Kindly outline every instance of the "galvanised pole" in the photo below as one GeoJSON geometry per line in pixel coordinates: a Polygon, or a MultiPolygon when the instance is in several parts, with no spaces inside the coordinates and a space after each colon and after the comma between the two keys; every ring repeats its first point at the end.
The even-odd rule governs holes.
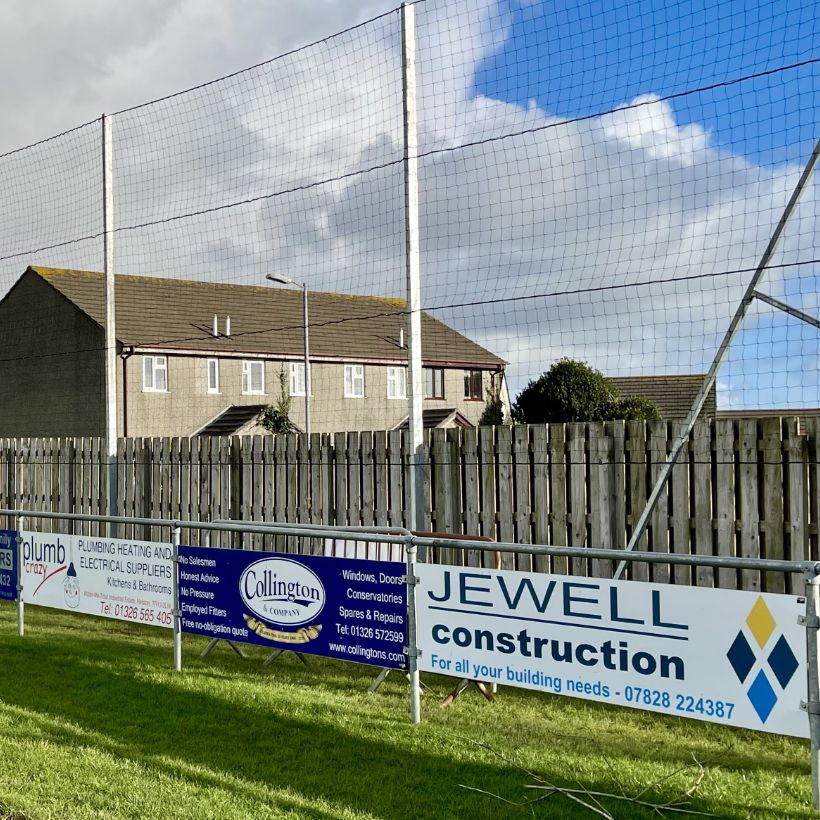
{"type": "Polygon", "coordinates": [[[820,810],[820,577],[806,573],[806,615],[802,620],[806,630],[807,652],[807,702],[801,705],[808,713],[810,736],[812,802],[814,810],[820,810]]]}
{"type": "MultiPolygon", "coordinates": [[[[103,189],[103,223],[105,298],[105,340],[106,440],[108,513],[116,515],[118,498],[117,479],[117,430],[118,424],[116,358],[117,354],[113,235],[114,227],[113,170],[111,117],[103,114],[101,119],[102,133],[103,189]]],[[[116,537],[116,523],[109,523],[109,537],[116,537]]]]}
{"type": "Polygon", "coordinates": [[[182,641],[181,618],[179,598],[179,549],[181,538],[181,529],[179,525],[175,525],[172,529],[172,615],[173,639],[174,669],[178,672],[182,670],[182,641]]]}
{"type": "MultiPolygon", "coordinates": [[[[403,90],[403,114],[405,190],[405,247],[407,315],[408,319],[409,421],[411,480],[409,490],[410,529],[424,530],[424,466],[422,404],[423,400],[421,316],[421,277],[420,254],[416,73],[415,8],[412,3],[404,2],[401,7],[403,90]]],[[[418,557],[424,561],[423,553],[418,557]]]]}

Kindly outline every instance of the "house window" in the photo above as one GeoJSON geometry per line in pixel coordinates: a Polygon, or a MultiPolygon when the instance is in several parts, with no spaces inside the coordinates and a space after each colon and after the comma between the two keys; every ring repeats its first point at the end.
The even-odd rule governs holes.
{"type": "Polygon", "coordinates": [[[217,359],[207,359],[207,392],[210,394],[219,394],[219,364],[217,359]]]}
{"type": "Polygon", "coordinates": [[[168,388],[167,363],[167,356],[144,356],[143,361],[143,392],[167,392],[168,388]]]}
{"type": "Polygon", "coordinates": [[[305,396],[305,367],[304,363],[298,363],[292,362],[289,366],[289,396],[305,396]]]}
{"type": "Polygon", "coordinates": [[[483,398],[482,391],[482,370],[464,370],[464,398],[468,400],[480,400],[483,398]]]}
{"type": "Polygon", "coordinates": [[[345,365],[344,370],[344,398],[364,398],[364,365],[345,365]]]}
{"type": "Polygon", "coordinates": [[[406,384],[406,368],[402,367],[387,367],[387,395],[388,399],[407,399],[406,384]]]}
{"type": "Polygon", "coordinates": [[[264,363],[261,361],[242,361],[242,394],[264,394],[264,363]]]}
{"type": "Polygon", "coordinates": [[[445,395],[444,390],[444,368],[424,368],[424,398],[431,399],[444,399],[445,395]]]}

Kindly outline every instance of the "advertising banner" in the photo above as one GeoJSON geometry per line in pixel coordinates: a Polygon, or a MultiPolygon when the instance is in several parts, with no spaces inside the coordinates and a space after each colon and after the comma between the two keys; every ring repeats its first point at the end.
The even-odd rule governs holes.
{"type": "Polygon", "coordinates": [[[544,691],[752,729],[807,738],[808,718],[798,707],[807,694],[805,630],[796,620],[805,610],[805,599],[794,596],[505,571],[494,571],[419,564],[417,568],[418,644],[421,651],[420,670],[544,691]]]}
{"type": "Polygon", "coordinates": [[[16,532],[7,530],[0,530],[0,600],[17,600],[17,564],[16,555],[17,551],[16,542],[16,532]]]}
{"type": "Polygon", "coordinates": [[[403,564],[386,562],[183,546],[179,547],[179,597],[182,631],[213,637],[239,641],[390,668],[406,668],[406,591],[403,564]]]}
{"type": "Polygon", "coordinates": [[[163,627],[172,627],[173,567],[171,544],[23,531],[21,535],[22,595],[25,603],[163,627]]]}

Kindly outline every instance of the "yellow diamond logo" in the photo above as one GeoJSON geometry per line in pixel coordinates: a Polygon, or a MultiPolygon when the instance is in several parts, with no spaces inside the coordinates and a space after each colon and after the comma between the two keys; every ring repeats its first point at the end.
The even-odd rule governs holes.
{"type": "Polygon", "coordinates": [[[762,597],[759,597],[748,616],[746,622],[759,646],[762,648],[771,636],[775,628],[776,624],[774,619],[764,601],[762,597]]]}

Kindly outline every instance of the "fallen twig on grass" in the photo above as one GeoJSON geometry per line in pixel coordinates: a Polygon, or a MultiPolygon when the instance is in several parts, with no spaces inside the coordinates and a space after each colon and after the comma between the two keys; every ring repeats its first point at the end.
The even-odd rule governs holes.
{"type": "MultiPolygon", "coordinates": [[[[682,767],[659,780],[646,786],[635,795],[628,794],[621,783],[615,778],[620,793],[598,791],[585,788],[579,781],[578,788],[559,786],[526,769],[484,743],[475,743],[535,780],[535,783],[525,784],[524,787],[541,793],[534,797],[519,801],[514,801],[483,789],[459,783],[461,788],[492,797],[509,805],[526,807],[555,796],[561,796],[585,808],[596,815],[611,820],[617,820],[601,801],[618,801],[645,808],[661,816],[667,813],[671,813],[710,817],[714,815],[690,808],[690,800],[702,783],[705,775],[705,769],[693,755],[693,763],[697,770],[696,777],[690,786],[673,799],[665,801],[654,801],[642,798],[672,778],[686,771],[690,766],[682,767]]],[[[613,768],[609,766],[610,772],[614,776],[613,768]]]]}

